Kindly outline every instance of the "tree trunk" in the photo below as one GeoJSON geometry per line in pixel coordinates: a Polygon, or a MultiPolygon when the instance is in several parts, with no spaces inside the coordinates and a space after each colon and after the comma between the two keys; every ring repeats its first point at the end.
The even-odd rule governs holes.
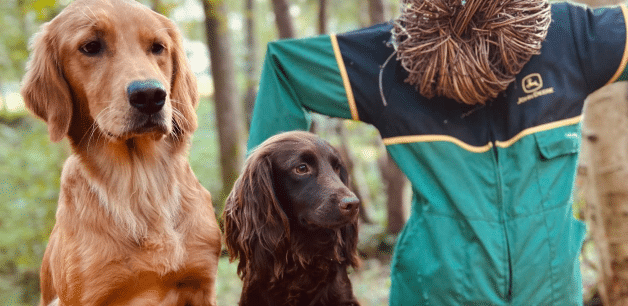
{"type": "Polygon", "coordinates": [[[256,96],[256,91],[258,84],[258,73],[256,68],[258,63],[257,39],[255,23],[255,0],[246,0],[245,6],[246,22],[246,34],[247,52],[245,61],[246,73],[246,92],[244,101],[246,117],[247,129],[250,128],[250,124],[256,96]]]}
{"type": "MultiPolygon", "coordinates": [[[[599,275],[598,290],[604,305],[628,305],[628,116],[627,85],[623,82],[607,86],[590,95],[586,101],[583,128],[582,168],[586,174],[585,196],[586,202],[585,216],[598,254],[599,266],[597,270],[599,275]]],[[[599,6],[619,4],[619,0],[582,0],[581,2],[591,6],[599,6]]]]}
{"type": "MultiPolygon", "coordinates": [[[[379,163],[382,178],[386,187],[387,199],[387,234],[398,234],[406,221],[403,199],[403,191],[407,182],[405,175],[400,171],[388,153],[386,154],[383,161],[379,163]]],[[[378,24],[386,21],[385,13],[385,7],[382,0],[369,0],[369,14],[371,24],[378,24]]]]}
{"type": "Polygon", "coordinates": [[[279,38],[283,39],[287,38],[291,38],[295,36],[293,23],[289,11],[289,5],[287,0],[272,0],[275,17],[278,30],[279,34],[279,38]]]}
{"type": "Polygon", "coordinates": [[[380,160],[379,166],[385,186],[387,197],[387,219],[386,230],[387,234],[395,235],[399,233],[405,224],[405,218],[403,200],[403,193],[406,183],[406,179],[403,173],[399,169],[392,159],[389,154],[386,153],[380,160]]]}
{"type": "Polygon", "coordinates": [[[327,33],[327,0],[320,0],[319,3],[318,25],[318,32],[319,34],[323,34],[327,33]]]}
{"type": "Polygon", "coordinates": [[[368,8],[370,20],[372,24],[377,24],[382,23],[386,21],[386,16],[385,18],[386,12],[385,7],[382,1],[383,0],[369,0],[368,3],[368,8]]]}
{"type": "Polygon", "coordinates": [[[223,207],[226,196],[231,189],[240,172],[245,150],[242,120],[242,110],[238,99],[234,65],[231,49],[231,45],[224,6],[224,1],[202,0],[205,15],[206,35],[210,56],[211,69],[215,91],[214,100],[220,146],[220,159],[223,184],[220,196],[217,200],[217,212],[221,212],[223,207]]]}
{"type": "Polygon", "coordinates": [[[586,191],[587,207],[586,215],[598,254],[600,260],[598,289],[605,305],[628,305],[628,104],[626,100],[627,89],[625,83],[618,83],[601,89],[590,96],[586,106],[583,139],[583,153],[587,169],[587,178],[588,182],[586,191]]]}

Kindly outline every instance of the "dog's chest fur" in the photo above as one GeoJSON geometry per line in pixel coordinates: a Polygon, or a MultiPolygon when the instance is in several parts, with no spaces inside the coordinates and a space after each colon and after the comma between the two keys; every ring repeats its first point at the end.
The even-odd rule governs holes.
{"type": "Polygon", "coordinates": [[[172,169],[144,169],[140,167],[130,167],[116,176],[112,176],[110,181],[95,180],[85,168],[78,156],[73,155],[67,161],[63,172],[59,208],[58,216],[77,218],[81,220],[72,227],[71,222],[57,222],[66,228],[58,228],[58,235],[80,235],[85,237],[79,241],[99,241],[75,246],[79,258],[70,259],[79,263],[84,271],[109,271],[105,274],[77,278],[87,282],[80,286],[94,288],[93,296],[114,296],[120,294],[115,292],[129,286],[135,286],[139,283],[152,282],[162,291],[167,292],[169,287],[180,287],[181,282],[201,283],[200,279],[214,274],[212,270],[218,255],[208,251],[220,239],[217,227],[210,226],[211,200],[203,197],[202,190],[179,182],[180,175],[187,175],[186,171],[176,172],[172,169]],[[160,173],[163,177],[151,177],[147,173],[160,173]]]}
{"type": "MultiPolygon", "coordinates": [[[[163,266],[164,271],[178,268],[183,259],[184,246],[182,228],[180,228],[182,204],[180,174],[177,167],[169,167],[165,161],[140,162],[136,159],[112,164],[111,168],[100,168],[100,175],[96,178],[82,164],[78,163],[74,172],[81,178],[85,178],[84,182],[88,188],[84,189],[85,195],[94,197],[99,206],[89,208],[103,211],[105,217],[110,219],[115,226],[114,231],[124,230],[123,235],[117,237],[125,237],[128,243],[135,244],[143,252],[148,253],[153,252],[162,253],[154,258],[167,258],[168,264],[154,263],[158,266],[163,266]]],[[[144,256],[149,259],[154,256],[144,256]]]]}

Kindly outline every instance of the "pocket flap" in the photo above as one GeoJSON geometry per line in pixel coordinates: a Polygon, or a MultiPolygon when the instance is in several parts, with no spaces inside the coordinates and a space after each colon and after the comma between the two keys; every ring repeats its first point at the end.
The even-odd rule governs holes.
{"type": "Polygon", "coordinates": [[[564,155],[578,153],[580,147],[581,139],[580,124],[572,125],[548,130],[535,133],[535,138],[542,157],[546,159],[550,159],[564,155]]]}

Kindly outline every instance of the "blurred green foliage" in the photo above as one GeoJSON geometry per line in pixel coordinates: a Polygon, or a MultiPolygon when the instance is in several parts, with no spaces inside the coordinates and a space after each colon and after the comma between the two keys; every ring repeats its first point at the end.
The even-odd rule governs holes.
{"type": "Polygon", "coordinates": [[[193,137],[190,152],[190,164],[200,182],[213,196],[218,195],[222,187],[222,181],[220,178],[221,172],[219,160],[219,148],[217,130],[215,122],[213,103],[208,99],[201,99],[197,110],[198,122],[198,127],[193,137]]]}
{"type": "Polygon", "coordinates": [[[32,305],[38,297],[38,270],[48,237],[54,223],[54,215],[59,189],[60,171],[68,152],[67,143],[53,144],[48,139],[46,125],[23,113],[17,114],[0,113],[0,194],[0,300],[11,305],[32,305]]]}
{"type": "Polygon", "coordinates": [[[6,1],[0,1],[0,36],[0,82],[19,79],[24,71],[24,65],[28,57],[28,43],[31,36],[37,31],[39,24],[49,20],[58,13],[65,3],[66,5],[70,0],[59,1],[55,0],[16,0],[6,1]]]}

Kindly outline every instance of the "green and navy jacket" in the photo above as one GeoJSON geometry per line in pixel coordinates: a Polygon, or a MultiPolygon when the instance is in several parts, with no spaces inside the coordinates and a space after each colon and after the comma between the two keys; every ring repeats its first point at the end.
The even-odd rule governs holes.
{"type": "Polygon", "coordinates": [[[398,239],[392,263],[390,305],[582,305],[582,296],[579,255],[585,231],[585,225],[572,216],[572,192],[580,144],[583,104],[587,95],[606,84],[626,79],[626,16],[628,12],[624,6],[593,10],[569,4],[552,4],[552,21],[540,55],[533,56],[503,94],[484,105],[469,106],[442,98],[426,99],[405,81],[407,73],[395,59],[384,65],[394,51],[390,43],[392,24],[383,24],[347,33],[273,42],[268,45],[248,143],[249,150],[270,136],[283,131],[308,129],[310,112],[365,122],[377,128],[390,154],[411,182],[413,194],[411,215],[398,239]],[[379,73],[383,65],[383,73],[380,92],[379,73]]]}

